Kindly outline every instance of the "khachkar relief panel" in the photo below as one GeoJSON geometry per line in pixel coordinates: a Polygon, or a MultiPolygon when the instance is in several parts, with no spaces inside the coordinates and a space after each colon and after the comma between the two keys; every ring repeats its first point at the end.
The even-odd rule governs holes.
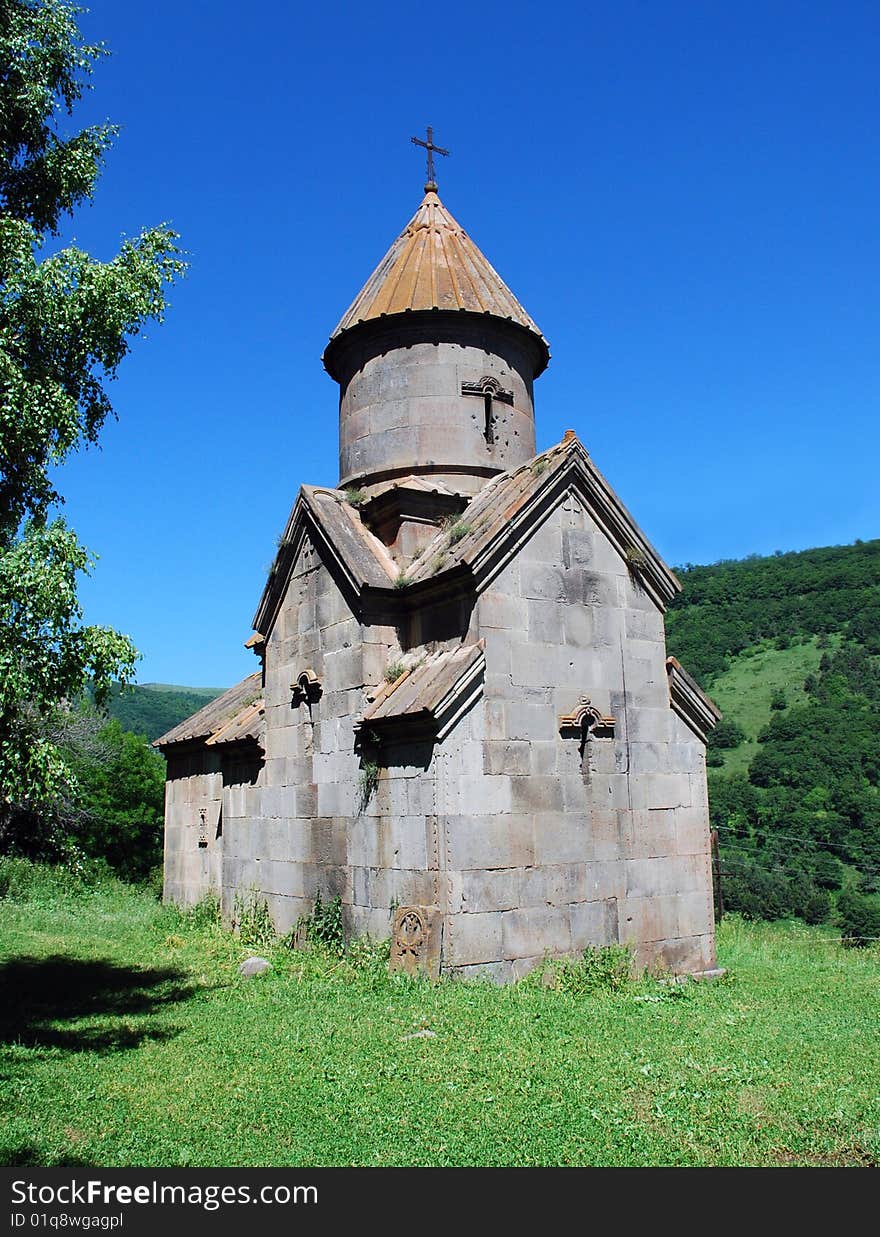
{"type": "Polygon", "coordinates": [[[439,978],[442,938],[442,919],[438,907],[410,906],[397,907],[393,920],[391,944],[390,970],[411,974],[422,973],[431,978],[439,978]]]}

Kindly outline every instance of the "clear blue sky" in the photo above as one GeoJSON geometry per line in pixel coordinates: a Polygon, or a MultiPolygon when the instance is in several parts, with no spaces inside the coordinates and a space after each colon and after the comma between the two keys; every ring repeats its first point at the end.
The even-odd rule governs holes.
{"type": "Polygon", "coordinates": [[[112,390],[120,421],[107,425],[100,446],[66,463],[58,478],[70,521],[101,561],[82,591],[88,621],[109,623],[131,634],[144,655],[139,680],[224,686],[256,668],[243,646],[279,534],[301,483],[335,484],[337,470],[337,389],[319,363],[330,330],[420,201],[425,165],[409,139],[432,123],[437,141],[454,152],[439,168],[440,196],[515,292],[551,342],[553,360],[535,388],[539,450],[573,428],[656,547],[673,566],[880,536],[877,472],[880,381],[880,10],[875,2],[636,2],[566,3],[326,4],[93,0],[82,27],[112,50],[75,120],[111,119],[124,126],[91,206],[78,212],[71,231],[90,252],[109,258],[123,235],[170,220],[191,257],[190,276],[174,290],[167,320],[136,342],[112,390]]]}

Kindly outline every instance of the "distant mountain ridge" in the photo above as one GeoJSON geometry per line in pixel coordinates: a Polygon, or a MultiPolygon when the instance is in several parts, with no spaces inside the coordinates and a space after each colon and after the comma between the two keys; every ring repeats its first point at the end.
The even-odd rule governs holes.
{"type": "Polygon", "coordinates": [[[203,688],[175,685],[149,683],[126,688],[116,685],[112,688],[107,709],[109,716],[118,720],[125,730],[144,736],[151,742],[194,713],[223,692],[226,688],[203,688]]]}

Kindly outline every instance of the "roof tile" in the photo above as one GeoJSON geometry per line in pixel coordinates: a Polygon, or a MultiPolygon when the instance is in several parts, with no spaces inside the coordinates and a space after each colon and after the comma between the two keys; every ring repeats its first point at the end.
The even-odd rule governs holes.
{"type": "Polygon", "coordinates": [[[435,191],[428,191],[415,215],[385,255],[335,329],[331,339],[361,322],[409,311],[435,309],[484,313],[516,322],[539,337],[546,344],[541,331],[479,249],[443,205],[435,191]]]}

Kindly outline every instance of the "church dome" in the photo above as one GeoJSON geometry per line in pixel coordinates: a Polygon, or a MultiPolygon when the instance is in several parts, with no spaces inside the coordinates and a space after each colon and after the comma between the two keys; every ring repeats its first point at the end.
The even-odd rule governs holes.
{"type": "Polygon", "coordinates": [[[364,323],[400,314],[422,311],[452,311],[488,315],[514,323],[528,331],[539,344],[538,364],[534,376],[542,372],[549,360],[549,347],[539,328],[473,241],[445,207],[434,190],[429,188],[415,214],[391,246],[352,303],[333,332],[324,356],[324,365],[334,378],[334,343],[346,332],[364,323]]]}
{"type": "Polygon", "coordinates": [[[493,474],[519,465],[535,453],[533,381],[549,364],[549,345],[536,324],[476,245],[441,203],[431,180],[418,210],[383,258],[333,332],[323,355],[324,368],[339,385],[340,486],[365,489],[410,476],[429,477],[458,494],[472,494],[493,474]]]}

